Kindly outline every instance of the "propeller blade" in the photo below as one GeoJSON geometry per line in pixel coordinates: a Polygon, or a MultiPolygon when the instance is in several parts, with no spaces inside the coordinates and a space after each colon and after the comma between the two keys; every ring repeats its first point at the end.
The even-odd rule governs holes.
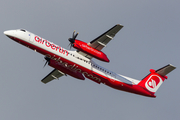
{"type": "Polygon", "coordinates": [[[48,62],[47,60],[43,67],[44,68],[48,62]]]}
{"type": "Polygon", "coordinates": [[[72,43],[70,46],[70,51],[73,45],[72,43]]]}
{"type": "Polygon", "coordinates": [[[75,35],[75,29],[72,36],[73,39],[75,35]]]}
{"type": "Polygon", "coordinates": [[[74,37],[75,40],[76,38],[79,33],[76,33],[76,35],[74,37]]]}
{"type": "Polygon", "coordinates": [[[72,36],[73,37],[68,39],[70,43],[69,42],[68,48],[70,45],[70,50],[72,48],[74,43],[75,43],[75,40],[79,33],[77,33],[75,34],[76,31],[74,31],[72,35],[72,36]]]}
{"type": "Polygon", "coordinates": [[[50,58],[46,56],[43,58],[47,61],[46,62],[43,67],[44,68],[47,64],[48,62],[49,64],[50,58]]]}
{"type": "Polygon", "coordinates": [[[75,42],[75,40],[77,36],[79,33],[76,33],[75,35],[75,30],[72,35],[72,36],[73,37],[68,39],[70,43],[68,46],[70,46],[70,50],[75,42]]]}

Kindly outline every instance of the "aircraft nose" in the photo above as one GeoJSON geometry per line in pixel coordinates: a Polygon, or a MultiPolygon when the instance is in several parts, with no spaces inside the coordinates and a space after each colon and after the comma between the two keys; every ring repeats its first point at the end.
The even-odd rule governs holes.
{"type": "Polygon", "coordinates": [[[14,30],[7,30],[9,31],[4,31],[4,34],[7,36],[14,36],[14,30]]]}

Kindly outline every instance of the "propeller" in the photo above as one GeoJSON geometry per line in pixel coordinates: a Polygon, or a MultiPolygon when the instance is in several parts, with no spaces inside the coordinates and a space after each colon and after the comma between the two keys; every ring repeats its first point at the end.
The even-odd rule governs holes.
{"type": "Polygon", "coordinates": [[[49,64],[50,58],[46,56],[43,58],[46,60],[46,64],[45,62],[43,69],[45,67],[48,62],[49,64]]]}
{"type": "Polygon", "coordinates": [[[72,36],[73,37],[68,39],[70,43],[68,46],[70,46],[70,50],[73,45],[73,43],[74,43],[76,38],[79,33],[76,33],[75,35],[75,31],[74,31],[72,36]]]}

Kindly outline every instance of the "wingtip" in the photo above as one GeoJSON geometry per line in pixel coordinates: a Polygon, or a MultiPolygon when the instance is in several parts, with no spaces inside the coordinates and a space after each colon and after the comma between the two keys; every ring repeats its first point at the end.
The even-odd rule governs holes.
{"type": "Polygon", "coordinates": [[[169,65],[175,69],[177,68],[173,65],[171,64],[170,64],[169,65]]]}
{"type": "Polygon", "coordinates": [[[121,24],[115,24],[118,26],[125,27],[121,24]]]}

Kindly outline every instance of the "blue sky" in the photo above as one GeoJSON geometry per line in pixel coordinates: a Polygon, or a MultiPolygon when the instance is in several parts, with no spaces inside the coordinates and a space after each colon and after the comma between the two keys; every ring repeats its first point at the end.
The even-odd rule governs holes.
{"type": "Polygon", "coordinates": [[[180,57],[179,56],[180,46],[179,37],[180,24],[179,7],[180,1],[176,0],[166,1],[168,0],[153,0],[149,1],[139,0],[134,1],[132,0],[102,0],[90,1],[78,0],[74,1],[70,0],[63,1],[59,0],[44,1],[36,0],[27,1],[21,0],[11,1],[13,0],[1,0],[0,4],[1,26],[1,35],[0,54],[1,58],[0,67],[0,74],[1,78],[0,83],[0,115],[2,120],[6,120],[10,119],[17,120],[23,119],[30,120],[50,119],[54,120],[59,119],[68,120],[72,119],[76,120],[87,119],[85,120],[133,119],[144,119],[148,120],[155,119],[176,119],[180,118],[179,111],[180,111],[179,80],[180,57]],[[63,77],[58,81],[54,81],[45,85],[39,81],[54,69],[48,66],[43,68],[45,61],[43,56],[7,38],[2,32],[6,30],[24,28],[42,37],[67,49],[69,43],[68,38],[72,36],[72,32],[75,30],[80,33],[77,38],[88,43],[116,24],[121,24],[125,26],[103,50],[110,59],[110,63],[105,63],[95,60],[99,64],[104,67],[115,72],[140,80],[149,73],[149,69],[158,69],[170,63],[178,68],[170,73],[167,79],[157,92],[157,98],[153,99],[116,90],[102,84],[97,84],[90,80],[81,81],[71,77],[63,77]]]}

